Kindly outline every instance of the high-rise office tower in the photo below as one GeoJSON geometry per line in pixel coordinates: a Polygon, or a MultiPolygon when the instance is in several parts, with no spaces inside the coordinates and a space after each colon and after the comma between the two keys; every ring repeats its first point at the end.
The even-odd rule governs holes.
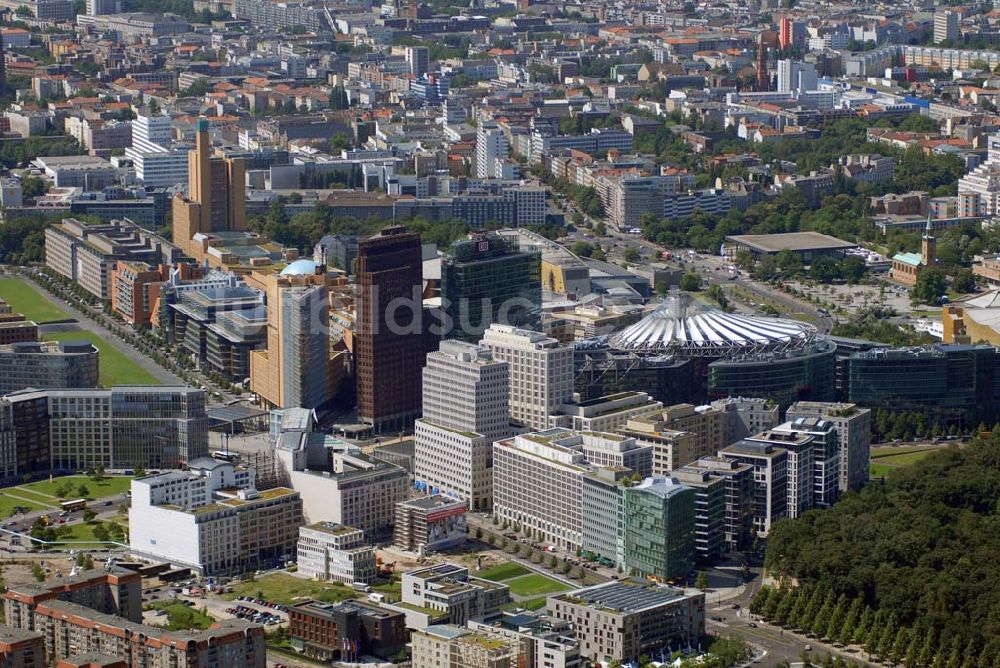
{"type": "Polygon", "coordinates": [[[492,445],[495,440],[508,437],[510,430],[508,410],[509,364],[494,360],[487,349],[461,341],[443,341],[439,351],[429,353],[423,372],[423,417],[415,423],[414,476],[419,487],[429,492],[440,492],[466,501],[472,509],[488,508],[492,503],[492,445]]]}
{"type": "Polygon", "coordinates": [[[840,462],[839,471],[839,487],[841,492],[857,489],[867,483],[869,478],[869,458],[870,454],[872,410],[847,403],[799,401],[790,406],[785,417],[790,421],[807,417],[821,418],[833,424],[837,432],[840,462]]]}
{"type": "Polygon", "coordinates": [[[409,73],[415,76],[419,76],[427,73],[429,69],[429,51],[428,47],[418,46],[407,46],[405,49],[405,57],[409,73]]]}
{"type": "Polygon", "coordinates": [[[494,324],[485,331],[481,345],[491,350],[495,359],[510,363],[510,418],[517,424],[537,430],[550,428],[550,416],[554,415],[562,404],[571,402],[573,395],[573,349],[539,332],[519,329],[508,325],[494,324]]]}
{"type": "Polygon", "coordinates": [[[200,262],[206,253],[201,244],[192,241],[196,235],[246,230],[245,202],[245,165],[243,160],[213,156],[207,118],[199,118],[196,125],[196,147],[188,155],[188,177],[189,181],[187,197],[180,193],[173,198],[173,239],[175,244],[200,262]]]}
{"type": "Polygon", "coordinates": [[[278,274],[256,271],[246,278],[248,284],[261,290],[265,295],[267,306],[267,345],[265,349],[252,351],[250,358],[251,389],[267,405],[280,408],[296,407],[317,408],[331,399],[334,391],[328,320],[328,298],[331,276],[325,272],[325,267],[306,258],[291,263],[278,274]]]}
{"type": "Polygon", "coordinates": [[[355,347],[358,417],[377,431],[405,428],[419,415],[421,403],[421,370],[425,360],[426,344],[422,315],[422,262],[420,238],[417,234],[407,233],[404,227],[393,226],[360,243],[356,263],[357,282],[359,287],[355,347]]]}
{"type": "Polygon", "coordinates": [[[696,496],[694,489],[673,478],[665,477],[650,477],[637,485],[623,490],[625,527],[625,567],[631,573],[658,578],[662,581],[690,573],[694,565],[696,496]]]}
{"type": "Polygon", "coordinates": [[[442,264],[441,291],[442,309],[448,318],[448,330],[442,333],[445,337],[477,342],[491,323],[506,324],[521,328],[536,330],[540,327],[541,304],[540,254],[536,252],[520,252],[516,241],[494,234],[481,234],[467,240],[456,242],[442,264]]]}
{"type": "Polygon", "coordinates": [[[499,178],[499,174],[502,170],[498,166],[498,161],[509,157],[509,144],[506,136],[496,123],[491,121],[484,121],[480,123],[477,133],[476,158],[477,177],[482,178],[499,178]]]}

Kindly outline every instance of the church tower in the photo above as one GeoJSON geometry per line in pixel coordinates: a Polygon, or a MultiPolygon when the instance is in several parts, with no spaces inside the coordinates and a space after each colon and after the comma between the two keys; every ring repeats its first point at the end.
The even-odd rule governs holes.
{"type": "Polygon", "coordinates": [[[928,215],[925,231],[922,237],[921,251],[922,261],[922,266],[927,267],[932,266],[936,261],[936,238],[933,236],[930,215],[928,215]]]}

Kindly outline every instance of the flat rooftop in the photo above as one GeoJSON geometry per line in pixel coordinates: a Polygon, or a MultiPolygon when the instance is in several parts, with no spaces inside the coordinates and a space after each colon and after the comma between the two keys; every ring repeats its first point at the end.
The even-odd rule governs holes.
{"type": "Polygon", "coordinates": [[[815,232],[801,232],[755,235],[741,235],[727,236],[726,240],[733,243],[750,247],[762,253],[776,253],[782,250],[801,251],[832,250],[844,250],[858,247],[853,243],[844,241],[835,237],[815,232]]]}
{"type": "Polygon", "coordinates": [[[561,599],[625,613],[635,613],[664,605],[684,597],[684,591],[667,586],[635,580],[621,580],[556,595],[551,598],[561,599]]]}

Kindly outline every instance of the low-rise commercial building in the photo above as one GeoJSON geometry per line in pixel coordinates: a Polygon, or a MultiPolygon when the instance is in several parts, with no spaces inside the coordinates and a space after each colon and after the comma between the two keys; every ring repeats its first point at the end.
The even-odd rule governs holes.
{"type": "Polygon", "coordinates": [[[93,388],[98,386],[98,349],[90,341],[38,342],[34,341],[0,345],[0,396],[29,388],[41,389],[56,388],[93,388]]]}
{"type": "Polygon", "coordinates": [[[471,620],[467,625],[470,630],[490,636],[514,639],[519,643],[522,661],[521,665],[527,668],[581,668],[584,664],[579,652],[579,643],[573,635],[572,625],[542,612],[533,612],[522,609],[508,611],[501,611],[471,620]]]}
{"type": "Polygon", "coordinates": [[[286,561],[294,555],[302,518],[302,502],[297,491],[281,487],[258,492],[255,486],[255,472],[251,469],[239,469],[225,462],[204,458],[189,463],[189,471],[176,471],[134,480],[132,484],[132,507],[129,515],[130,551],[137,556],[161,560],[192,569],[203,575],[230,575],[269,567],[286,561]]]}
{"type": "Polygon", "coordinates": [[[292,647],[310,658],[324,662],[353,661],[363,656],[375,656],[385,659],[393,658],[405,647],[407,638],[404,614],[360,601],[351,600],[333,604],[310,601],[289,607],[289,634],[292,647]]]}
{"type": "Polygon", "coordinates": [[[495,612],[511,600],[509,588],[502,584],[469,576],[468,568],[448,563],[436,565],[403,573],[402,588],[402,602],[391,606],[406,613],[408,628],[420,630],[434,623],[465,625],[470,619],[495,612]]]}
{"type": "Polygon", "coordinates": [[[327,581],[336,581],[348,584],[356,582],[367,583],[374,581],[376,574],[376,560],[374,547],[365,543],[363,532],[354,528],[327,522],[319,522],[311,525],[300,527],[297,548],[298,572],[306,577],[327,581]]]}
{"type": "Polygon", "coordinates": [[[620,580],[550,596],[546,608],[556,618],[572,624],[582,656],[593,661],[635,661],[641,656],[659,656],[661,651],[696,645],[705,632],[705,597],[703,593],[685,594],[682,590],[638,580],[620,580]]]}
{"type": "Polygon", "coordinates": [[[468,529],[465,518],[467,504],[463,501],[439,494],[399,502],[396,507],[393,545],[403,550],[414,551],[435,551],[458,547],[464,544],[468,536],[468,529]]]}

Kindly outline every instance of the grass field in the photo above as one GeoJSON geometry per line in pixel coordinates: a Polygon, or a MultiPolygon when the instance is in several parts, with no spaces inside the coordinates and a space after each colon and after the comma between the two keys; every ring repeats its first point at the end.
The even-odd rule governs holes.
{"type": "Polygon", "coordinates": [[[475,573],[475,577],[497,582],[520,576],[528,575],[532,571],[514,562],[508,562],[503,564],[490,568],[475,573]]]}
{"type": "Polygon", "coordinates": [[[511,592],[517,596],[530,597],[535,597],[559,592],[569,590],[568,586],[558,581],[538,573],[521,576],[503,581],[503,583],[510,587],[511,592]]]}
{"type": "Polygon", "coordinates": [[[42,336],[46,340],[61,340],[70,341],[87,340],[94,344],[100,352],[99,359],[99,381],[102,386],[107,387],[114,385],[140,384],[157,385],[161,382],[139,366],[117,349],[106,342],[93,332],[78,330],[73,331],[49,333],[42,336]]]}
{"type": "Polygon", "coordinates": [[[98,483],[84,475],[73,475],[55,478],[51,481],[46,480],[30,483],[6,490],[13,493],[25,492],[43,495],[49,498],[57,506],[60,498],[56,496],[56,490],[67,483],[72,483],[75,492],[65,498],[80,498],[75,489],[82,485],[86,486],[89,493],[86,498],[92,499],[122,494],[130,489],[132,477],[126,476],[120,476],[106,477],[98,483]]]}
{"type": "Polygon", "coordinates": [[[16,507],[24,507],[30,510],[36,510],[47,507],[41,503],[25,500],[31,498],[35,498],[28,495],[20,495],[16,496],[9,494],[5,491],[0,492],[0,518],[6,518],[12,516],[16,507]]]}
{"type": "Polygon", "coordinates": [[[519,608],[530,610],[538,610],[544,607],[547,602],[547,597],[541,595],[541,597],[519,601],[509,603],[503,606],[503,609],[508,610],[519,608]]]}
{"type": "Polygon", "coordinates": [[[243,596],[261,597],[275,603],[288,605],[308,599],[314,599],[319,601],[333,603],[358,597],[358,593],[348,586],[337,583],[322,582],[304,579],[281,573],[277,573],[250,581],[234,584],[232,592],[224,597],[231,600],[243,596]]]}
{"type": "Polygon", "coordinates": [[[192,607],[176,601],[158,601],[148,605],[146,609],[155,609],[167,611],[166,624],[156,624],[172,630],[208,629],[216,621],[211,617],[192,607]]]}
{"type": "Polygon", "coordinates": [[[50,302],[34,287],[20,279],[10,278],[0,279],[0,297],[9,303],[13,311],[24,314],[30,320],[40,323],[69,319],[69,315],[50,302]]]}
{"type": "Polygon", "coordinates": [[[500,582],[508,586],[513,594],[519,597],[536,597],[529,601],[522,601],[517,604],[525,608],[529,602],[540,607],[544,605],[545,595],[568,590],[570,587],[558,581],[513,562],[509,562],[476,573],[474,576],[496,582],[500,582]],[[540,597],[541,602],[539,605],[537,597],[540,597]]]}
{"type": "Polygon", "coordinates": [[[892,471],[915,463],[926,457],[932,453],[949,447],[946,443],[936,447],[931,446],[897,447],[873,449],[870,456],[870,478],[881,478],[886,476],[892,471]]]}

